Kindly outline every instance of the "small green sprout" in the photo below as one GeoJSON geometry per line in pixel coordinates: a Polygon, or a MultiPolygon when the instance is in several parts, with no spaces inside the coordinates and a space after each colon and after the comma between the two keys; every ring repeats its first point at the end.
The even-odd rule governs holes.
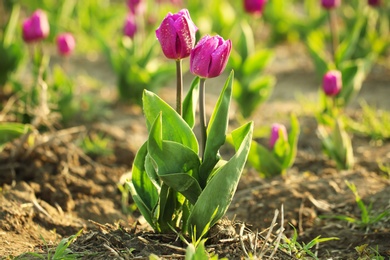
{"type": "Polygon", "coordinates": [[[326,216],[321,216],[321,218],[330,218],[342,220],[350,223],[361,228],[368,228],[376,223],[377,223],[384,218],[390,215],[390,210],[388,209],[385,210],[380,213],[376,214],[372,214],[372,203],[371,203],[367,206],[363,201],[358,193],[357,189],[355,185],[355,184],[345,181],[345,182],[348,187],[353,193],[355,197],[355,200],[361,212],[360,219],[359,218],[351,217],[346,215],[326,216]]]}
{"type": "Polygon", "coordinates": [[[306,244],[302,242],[302,243],[297,242],[298,236],[297,230],[290,224],[293,228],[294,229],[294,233],[292,237],[291,238],[287,238],[286,236],[283,237],[284,243],[281,243],[280,246],[283,250],[287,251],[287,253],[293,256],[297,259],[306,259],[307,255],[312,257],[315,259],[319,259],[316,255],[316,254],[311,251],[314,246],[320,243],[333,240],[338,240],[340,239],[336,237],[322,238],[319,236],[316,237],[306,244]]]}

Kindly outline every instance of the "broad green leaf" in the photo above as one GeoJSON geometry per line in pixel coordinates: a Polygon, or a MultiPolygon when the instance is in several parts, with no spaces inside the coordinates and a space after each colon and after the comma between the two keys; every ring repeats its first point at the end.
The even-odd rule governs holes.
{"type": "Polygon", "coordinates": [[[273,52],[269,50],[263,49],[261,50],[256,52],[248,57],[245,61],[243,65],[243,74],[246,76],[250,76],[253,74],[257,74],[258,76],[261,72],[268,64],[271,60],[273,56],[273,52]]]}
{"type": "Polygon", "coordinates": [[[148,151],[155,166],[157,174],[166,185],[181,193],[193,204],[195,203],[201,192],[201,189],[197,181],[200,162],[197,154],[187,147],[175,142],[162,140],[162,117],[160,113],[151,128],[148,143],[148,151]],[[193,176],[190,175],[191,172],[193,176]]]}
{"type": "Polygon", "coordinates": [[[219,169],[207,184],[193,208],[188,222],[190,226],[189,230],[196,230],[196,237],[200,239],[202,232],[207,225],[213,226],[226,212],[234,195],[248,155],[253,131],[253,122],[250,122],[233,131],[232,134],[233,141],[237,149],[236,153],[224,166],[219,169]],[[216,208],[217,210],[215,215],[216,208]]]}
{"type": "Polygon", "coordinates": [[[193,128],[195,124],[195,118],[196,110],[199,94],[199,77],[194,77],[196,78],[192,81],[191,86],[183,102],[183,116],[182,116],[187,123],[191,128],[193,128]]]}
{"type": "Polygon", "coordinates": [[[155,229],[155,225],[153,219],[153,210],[156,206],[159,199],[158,192],[156,188],[151,181],[145,169],[145,161],[148,153],[147,148],[147,143],[144,143],[138,151],[134,160],[132,170],[132,176],[130,181],[126,183],[130,191],[134,201],[141,213],[145,218],[148,223],[155,229]]]}
{"type": "Polygon", "coordinates": [[[243,20],[240,24],[241,34],[241,36],[237,44],[238,51],[243,60],[245,60],[254,52],[255,46],[253,31],[249,24],[243,20]]]}
{"type": "Polygon", "coordinates": [[[0,123],[0,151],[1,151],[4,145],[9,142],[27,133],[31,130],[31,126],[30,125],[12,122],[2,122],[4,123],[0,123]]]}
{"type": "Polygon", "coordinates": [[[198,153],[198,143],[194,133],[190,127],[176,111],[164,101],[155,94],[149,91],[145,90],[143,97],[143,107],[147,125],[149,129],[160,112],[164,115],[162,119],[162,139],[167,140],[174,141],[182,144],[190,148],[196,153],[198,153]]]}
{"type": "Polygon", "coordinates": [[[266,177],[270,177],[282,174],[283,170],[282,165],[269,149],[268,149],[254,141],[252,141],[250,150],[248,158],[248,163],[258,171],[262,176],[266,177]]]}
{"type": "Polygon", "coordinates": [[[181,193],[192,204],[195,204],[198,198],[202,191],[196,179],[187,173],[172,173],[170,174],[160,175],[161,180],[167,185],[176,191],[181,193]]]}
{"type": "Polygon", "coordinates": [[[204,160],[200,167],[200,184],[202,188],[206,185],[206,181],[208,177],[215,165],[219,160],[218,151],[223,144],[225,143],[228,126],[229,116],[229,110],[232,93],[232,85],[234,77],[234,74],[232,70],[226,82],[217,102],[214,110],[209,122],[207,129],[207,137],[204,154],[204,160]]]}
{"type": "Polygon", "coordinates": [[[264,102],[269,98],[272,93],[275,83],[276,82],[275,77],[271,76],[261,76],[256,78],[251,79],[249,83],[248,81],[248,86],[244,85],[246,81],[239,85],[235,85],[235,90],[241,87],[240,93],[236,92],[233,93],[241,111],[242,115],[246,118],[252,115],[252,114],[260,104],[264,102]]]}

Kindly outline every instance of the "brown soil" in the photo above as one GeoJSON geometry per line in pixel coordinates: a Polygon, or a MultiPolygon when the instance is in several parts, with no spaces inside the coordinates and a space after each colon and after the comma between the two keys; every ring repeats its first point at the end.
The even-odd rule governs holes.
{"type": "MultiPolygon", "coordinates": [[[[130,213],[131,200],[123,199],[118,186],[124,174],[130,170],[135,153],[147,136],[140,107],[116,105],[109,108],[113,112],[81,127],[63,129],[62,132],[52,131],[45,135],[35,134],[34,150],[19,141],[12,142],[0,155],[0,256],[7,258],[29,252],[43,253],[57,246],[61,239],[75,234],[82,228],[83,232],[70,247],[73,252],[83,253],[83,259],[118,259],[145,258],[152,253],[165,258],[184,259],[186,245],[175,236],[153,234],[136,211],[130,213]],[[98,132],[111,138],[113,153],[107,156],[88,157],[73,143],[82,136],[98,132]]],[[[307,102],[315,102],[319,83],[313,74],[312,69],[300,50],[280,48],[277,52],[277,57],[269,70],[279,79],[273,95],[259,110],[253,119],[258,126],[272,123],[275,119],[288,124],[288,114],[293,111],[299,115],[301,130],[298,153],[295,164],[286,175],[263,180],[254,170],[247,167],[242,177],[236,194],[226,217],[234,222],[217,230],[217,237],[208,241],[207,248],[213,253],[233,259],[245,258],[245,250],[252,253],[255,243],[259,253],[276,211],[283,209],[283,224],[279,215],[271,238],[275,238],[279,226],[285,227],[284,235],[291,237],[294,231],[289,224],[293,224],[299,235],[298,241],[306,243],[318,236],[340,238],[336,240],[321,243],[312,249],[320,259],[356,259],[360,256],[354,247],[365,245],[377,249],[380,255],[390,257],[390,218],[386,217],[368,228],[362,229],[346,222],[319,216],[347,215],[359,219],[360,213],[352,193],[345,184],[346,180],[356,185],[359,193],[366,204],[372,203],[372,212],[377,213],[390,209],[390,178],[378,168],[378,160],[390,164],[390,140],[385,140],[381,143],[376,143],[365,137],[354,135],[352,140],[357,163],[352,170],[344,171],[337,170],[334,163],[323,155],[320,142],[316,135],[316,123],[305,106],[295,100],[296,94],[303,94],[307,102]],[[236,232],[224,232],[234,226],[236,232]]],[[[365,98],[369,104],[389,110],[390,82],[388,69],[377,67],[367,79],[358,98],[365,98]]],[[[208,105],[212,106],[218,91],[218,81],[210,81],[208,90],[210,96],[208,105]]],[[[82,68],[93,65],[103,72],[108,71],[103,63],[74,59],[82,68]]],[[[273,259],[297,259],[277,249],[273,259]]],[[[172,89],[168,87],[161,90],[160,95],[165,99],[171,100],[172,89]]],[[[358,104],[354,102],[347,112],[359,116],[358,104]]],[[[113,90],[113,75],[103,77],[113,90]]],[[[266,256],[271,254],[273,250],[271,245],[266,245],[266,256]]],[[[82,71],[98,78],[103,73],[82,71]]],[[[30,255],[23,255],[24,258],[34,258],[30,255]]]]}

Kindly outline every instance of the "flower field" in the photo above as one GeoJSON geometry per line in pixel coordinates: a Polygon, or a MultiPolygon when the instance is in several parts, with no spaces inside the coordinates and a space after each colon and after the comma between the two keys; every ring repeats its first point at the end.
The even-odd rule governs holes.
{"type": "Polygon", "coordinates": [[[390,32],[390,4],[386,1],[272,0],[216,1],[87,0],[83,1],[6,1],[0,7],[0,259],[386,259],[390,257],[390,32]]]}

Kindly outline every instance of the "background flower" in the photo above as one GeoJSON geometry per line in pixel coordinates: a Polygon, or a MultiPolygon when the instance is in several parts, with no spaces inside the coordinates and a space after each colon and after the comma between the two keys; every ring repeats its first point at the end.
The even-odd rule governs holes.
{"type": "Polygon", "coordinates": [[[132,39],[137,31],[137,27],[135,19],[133,14],[129,14],[126,18],[124,25],[123,30],[124,35],[130,37],[132,39]]]}
{"type": "Polygon", "coordinates": [[[285,140],[289,139],[288,138],[287,135],[287,131],[285,126],[281,124],[275,123],[274,123],[271,128],[271,132],[270,136],[269,145],[270,149],[273,149],[275,145],[275,144],[280,137],[279,134],[280,134],[279,131],[281,130],[283,135],[281,137],[285,140]]]}
{"type": "Polygon", "coordinates": [[[323,82],[322,86],[324,91],[327,96],[333,96],[337,95],[340,91],[342,87],[342,76],[340,71],[335,70],[331,70],[326,73],[323,78],[323,82]]]}
{"type": "Polygon", "coordinates": [[[248,13],[255,14],[261,14],[263,11],[264,7],[267,2],[267,0],[244,0],[243,2],[245,11],[248,13]]]}
{"type": "Polygon", "coordinates": [[[57,47],[59,54],[65,56],[70,55],[73,51],[76,45],[75,39],[73,35],[70,33],[62,33],[57,36],[57,47]]]}
{"type": "Polygon", "coordinates": [[[38,9],[28,18],[23,22],[22,28],[23,38],[25,42],[31,42],[41,40],[45,38],[49,35],[50,29],[46,13],[39,9],[38,9]]]}
{"type": "Polygon", "coordinates": [[[341,0],[321,0],[321,3],[324,8],[329,9],[335,8],[339,6],[341,2],[341,0]]]}

